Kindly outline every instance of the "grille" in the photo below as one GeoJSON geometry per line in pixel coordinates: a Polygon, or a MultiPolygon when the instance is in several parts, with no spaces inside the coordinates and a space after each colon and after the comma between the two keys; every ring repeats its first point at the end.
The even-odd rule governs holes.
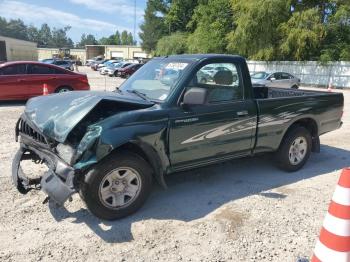
{"type": "Polygon", "coordinates": [[[20,119],[18,125],[18,131],[21,133],[26,135],[30,137],[34,140],[41,143],[47,144],[47,142],[44,136],[40,134],[40,133],[36,131],[31,127],[30,127],[28,123],[27,123],[22,119],[20,119]]]}

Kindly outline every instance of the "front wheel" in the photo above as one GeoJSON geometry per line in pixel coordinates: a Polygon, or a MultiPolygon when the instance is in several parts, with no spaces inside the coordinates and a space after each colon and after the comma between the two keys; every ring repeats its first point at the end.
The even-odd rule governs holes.
{"type": "Polygon", "coordinates": [[[279,167],[284,170],[289,172],[293,172],[298,170],[302,168],[310,156],[312,143],[312,139],[310,133],[305,127],[298,126],[289,130],[285,136],[281,144],[279,149],[276,153],[276,160],[279,167]]]}
{"type": "Polygon", "coordinates": [[[127,216],[137,211],[144,203],[151,192],[152,182],[152,170],[146,161],[136,154],[124,152],[123,154],[113,154],[93,167],[86,175],[85,179],[81,186],[80,193],[88,208],[94,215],[102,219],[113,220],[127,216]]]}

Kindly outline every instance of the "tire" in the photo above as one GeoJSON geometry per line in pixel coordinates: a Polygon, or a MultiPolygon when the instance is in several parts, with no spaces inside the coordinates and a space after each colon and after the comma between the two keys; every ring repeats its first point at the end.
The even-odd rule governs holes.
{"type": "Polygon", "coordinates": [[[115,77],[118,77],[118,71],[115,71],[114,74],[115,77]]]}
{"type": "Polygon", "coordinates": [[[302,168],[307,161],[310,155],[311,151],[312,144],[312,140],[310,132],[306,128],[299,126],[295,126],[287,132],[278,150],[275,155],[276,162],[279,168],[288,172],[293,172],[297,171],[302,168]]]}
{"type": "Polygon", "coordinates": [[[72,88],[68,86],[61,86],[63,87],[58,87],[55,91],[55,93],[61,93],[66,92],[73,91],[73,88],[72,88]]]}
{"type": "Polygon", "coordinates": [[[133,153],[123,152],[110,155],[92,168],[87,173],[84,180],[81,185],[80,192],[82,198],[90,212],[99,218],[107,220],[115,220],[129,215],[137,211],[144,203],[150,194],[152,186],[152,169],[144,159],[133,153]],[[133,198],[129,192],[135,191],[133,198]],[[123,205],[117,204],[125,201],[127,199],[123,205]],[[122,172],[127,169],[127,172],[122,172]]]}
{"type": "Polygon", "coordinates": [[[299,86],[298,85],[294,85],[290,88],[295,89],[299,89],[299,86]]]}

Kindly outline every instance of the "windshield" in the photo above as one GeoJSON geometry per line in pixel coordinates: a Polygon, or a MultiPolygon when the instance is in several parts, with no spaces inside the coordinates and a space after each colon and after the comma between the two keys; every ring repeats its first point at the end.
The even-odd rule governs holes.
{"type": "Polygon", "coordinates": [[[269,74],[265,72],[257,72],[259,73],[255,73],[251,75],[251,78],[254,79],[265,79],[267,78],[269,74]]]}
{"type": "Polygon", "coordinates": [[[123,91],[136,91],[143,94],[148,99],[161,102],[166,100],[178,81],[184,69],[189,65],[190,61],[183,61],[167,59],[153,59],[140,68],[134,75],[125,82],[123,84],[119,89],[123,91]]]}

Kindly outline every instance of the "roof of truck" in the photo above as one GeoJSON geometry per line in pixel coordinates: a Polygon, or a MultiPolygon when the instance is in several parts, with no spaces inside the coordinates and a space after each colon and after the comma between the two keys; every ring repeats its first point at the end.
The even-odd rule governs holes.
{"type": "Polygon", "coordinates": [[[217,54],[184,54],[180,55],[174,55],[164,56],[160,58],[167,58],[167,57],[171,58],[188,59],[200,60],[210,58],[223,58],[221,57],[228,58],[234,58],[245,59],[244,57],[237,55],[218,54],[217,54]]]}

